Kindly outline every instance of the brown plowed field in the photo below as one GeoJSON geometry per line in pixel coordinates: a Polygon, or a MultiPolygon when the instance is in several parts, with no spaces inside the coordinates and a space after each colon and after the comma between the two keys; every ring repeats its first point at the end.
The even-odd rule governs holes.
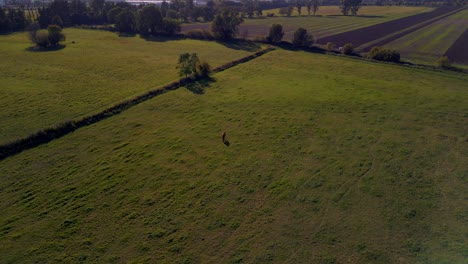
{"type": "Polygon", "coordinates": [[[412,26],[429,20],[457,10],[457,7],[442,7],[430,12],[424,13],[391,21],[355,30],[346,32],[323,38],[318,40],[318,44],[326,44],[327,42],[331,42],[339,46],[341,46],[347,43],[352,43],[356,47],[378,39],[412,26]]]}
{"type": "Polygon", "coordinates": [[[444,55],[448,57],[450,61],[457,63],[466,64],[468,64],[468,30],[465,30],[463,34],[458,38],[446,52],[444,55]]]}

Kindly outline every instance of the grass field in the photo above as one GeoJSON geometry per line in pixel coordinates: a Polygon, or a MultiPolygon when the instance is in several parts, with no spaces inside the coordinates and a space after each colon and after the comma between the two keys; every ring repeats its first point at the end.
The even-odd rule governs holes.
{"type": "Polygon", "coordinates": [[[74,29],[65,29],[67,40],[65,49],[48,52],[33,52],[26,50],[30,45],[24,33],[0,36],[0,101],[2,108],[0,115],[0,143],[23,137],[46,127],[95,112],[118,101],[137,95],[178,78],[176,66],[179,54],[186,52],[195,52],[213,66],[218,66],[251,53],[259,47],[251,46],[227,46],[212,42],[204,42],[193,40],[179,40],[167,41],[163,39],[156,41],[146,41],[138,37],[118,37],[115,33],[74,29]]]}
{"type": "MultiPolygon", "coordinates": [[[[309,16],[273,17],[267,17],[259,19],[246,19],[240,28],[241,36],[246,34],[251,38],[264,37],[268,34],[270,26],[275,23],[282,24],[285,32],[284,40],[290,41],[295,30],[300,27],[306,28],[315,38],[320,38],[356,29],[389,21],[423,12],[427,12],[432,10],[432,8],[422,7],[362,7],[359,13],[361,15],[356,17],[348,16],[339,16],[339,10],[337,6],[327,6],[320,9],[317,17],[309,16]]],[[[192,30],[198,28],[209,29],[209,23],[201,23],[199,24],[189,24],[183,26],[183,31],[192,30]]],[[[264,14],[271,12],[267,10],[264,14]]]]}
{"type": "Polygon", "coordinates": [[[467,75],[414,69],[329,56],[278,50],[214,76],[214,80],[201,96],[182,88],[155,98],[118,115],[37,148],[24,152],[0,162],[0,263],[57,262],[222,263],[463,263],[467,256],[467,146],[466,119],[468,94],[466,90],[467,75]],[[226,131],[230,146],[221,143],[221,131],[226,131]]]}
{"type": "Polygon", "coordinates": [[[439,21],[400,38],[385,45],[386,47],[398,50],[402,54],[402,59],[410,61],[415,63],[432,64],[434,65],[436,60],[445,53],[450,46],[457,40],[468,26],[468,9],[464,10],[439,21]]]}

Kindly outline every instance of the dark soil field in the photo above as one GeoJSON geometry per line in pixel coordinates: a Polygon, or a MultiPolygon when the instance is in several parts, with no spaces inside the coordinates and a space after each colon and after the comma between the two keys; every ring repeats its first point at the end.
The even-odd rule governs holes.
{"type": "MultiPolygon", "coordinates": [[[[327,42],[331,42],[337,45],[341,46],[347,43],[351,43],[356,47],[370,42],[415,25],[426,21],[433,20],[430,22],[435,22],[434,18],[440,17],[440,19],[448,15],[457,10],[457,8],[451,7],[442,7],[430,12],[424,13],[387,22],[351,31],[346,32],[323,38],[317,40],[319,44],[326,44],[327,42]]],[[[391,41],[402,36],[399,34],[394,38],[387,41],[391,41]]],[[[414,30],[420,29],[418,27],[414,30]]],[[[407,31],[406,34],[411,33],[407,31]]]]}
{"type": "Polygon", "coordinates": [[[463,34],[457,40],[447,51],[445,54],[450,60],[451,61],[456,63],[467,64],[468,62],[468,30],[465,30],[463,34]]]}

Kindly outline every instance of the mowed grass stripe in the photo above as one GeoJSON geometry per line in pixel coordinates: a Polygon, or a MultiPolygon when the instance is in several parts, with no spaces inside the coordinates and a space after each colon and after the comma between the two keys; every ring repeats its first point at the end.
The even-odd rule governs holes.
{"type": "Polygon", "coordinates": [[[20,33],[0,36],[0,56],[3,60],[0,64],[0,102],[3,107],[0,113],[0,144],[24,137],[41,129],[98,112],[120,101],[134,97],[178,78],[176,66],[179,54],[186,52],[195,52],[214,67],[250,54],[261,48],[259,45],[229,48],[219,43],[190,40],[174,40],[162,38],[149,41],[136,37],[131,38],[119,37],[114,33],[109,32],[74,29],[66,29],[65,33],[67,37],[66,48],[57,51],[45,52],[31,52],[26,49],[31,46],[25,33],[20,33]]]}
{"type": "Polygon", "coordinates": [[[201,96],[182,88],[145,102],[121,114],[80,130],[60,139],[0,162],[0,228],[0,261],[5,262],[76,262],[85,260],[90,262],[211,263],[230,262],[267,263],[343,262],[366,263],[462,263],[464,259],[466,205],[463,198],[467,187],[465,178],[466,150],[465,115],[467,108],[466,75],[413,69],[330,56],[279,50],[215,75],[215,80],[201,96]],[[221,131],[226,131],[231,145],[227,148],[221,141],[221,131]]]}

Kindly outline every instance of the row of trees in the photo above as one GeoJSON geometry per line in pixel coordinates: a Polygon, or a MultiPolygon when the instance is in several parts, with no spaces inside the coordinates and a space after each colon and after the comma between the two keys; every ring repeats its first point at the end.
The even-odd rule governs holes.
{"type": "Polygon", "coordinates": [[[0,7],[0,34],[6,33],[23,30],[29,23],[29,22],[26,17],[24,12],[20,9],[11,9],[7,10],[0,7]]]}
{"type": "Polygon", "coordinates": [[[147,5],[138,10],[133,10],[130,8],[115,7],[109,11],[107,16],[110,23],[114,23],[118,31],[122,33],[139,33],[143,36],[156,35],[173,35],[181,30],[179,21],[175,19],[164,17],[160,9],[154,5],[147,5]]]}
{"type": "Polygon", "coordinates": [[[362,2],[362,0],[340,0],[340,9],[343,15],[345,16],[349,15],[350,12],[352,14],[350,15],[356,16],[359,9],[360,9],[362,2]]]}
{"type": "MultiPolygon", "coordinates": [[[[292,43],[294,47],[301,48],[307,48],[311,46],[315,41],[313,37],[310,33],[308,33],[306,29],[302,28],[298,28],[294,33],[291,44],[292,43]]],[[[271,43],[278,43],[282,41],[284,34],[283,28],[281,24],[273,24],[270,28],[269,34],[267,35],[266,40],[271,43]]]]}
{"type": "Polygon", "coordinates": [[[300,16],[301,16],[303,8],[303,6],[306,10],[309,17],[310,16],[312,12],[314,16],[315,16],[321,4],[321,0],[295,0],[294,5],[289,5],[285,7],[281,7],[279,11],[279,14],[285,16],[291,16],[294,9],[295,7],[299,17],[300,16]]]}

